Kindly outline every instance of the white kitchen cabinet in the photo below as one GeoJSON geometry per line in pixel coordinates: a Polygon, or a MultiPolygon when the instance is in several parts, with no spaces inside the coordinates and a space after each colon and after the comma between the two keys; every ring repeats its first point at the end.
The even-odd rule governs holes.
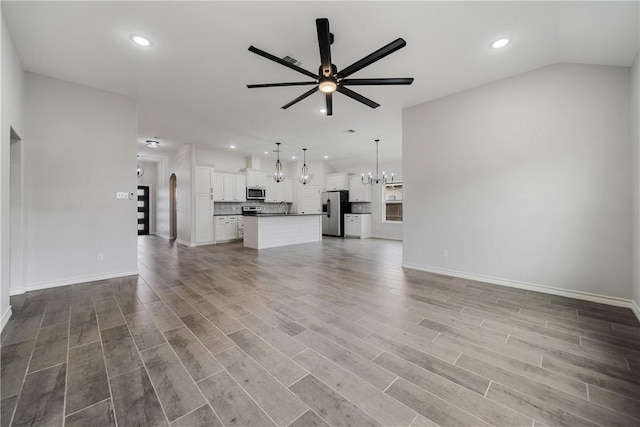
{"type": "Polygon", "coordinates": [[[371,214],[344,214],[344,221],[345,237],[354,237],[363,239],[371,237],[371,214]]]}
{"type": "Polygon", "coordinates": [[[246,187],[259,187],[264,188],[266,183],[266,174],[260,171],[246,170],[246,187]]]}
{"type": "Polygon", "coordinates": [[[195,197],[195,245],[211,244],[214,242],[213,231],[213,168],[202,166],[196,166],[195,187],[196,192],[195,197]]]}
{"type": "Polygon", "coordinates": [[[213,231],[213,206],[212,195],[209,193],[196,194],[195,207],[195,241],[196,245],[212,244],[214,242],[213,231]]]}
{"type": "Polygon", "coordinates": [[[214,174],[213,183],[214,181],[214,201],[225,202],[242,202],[246,201],[246,178],[244,175],[230,174],[214,174]]]}
{"type": "Polygon", "coordinates": [[[241,236],[239,236],[238,229],[240,220],[242,223],[242,230],[244,224],[242,218],[235,215],[230,216],[216,216],[214,221],[215,225],[215,243],[225,242],[235,240],[243,237],[243,231],[241,236]]]}
{"type": "Polygon", "coordinates": [[[197,166],[196,169],[196,184],[195,182],[196,193],[212,193],[213,183],[213,174],[214,176],[213,168],[202,166],[197,166]]]}
{"type": "Polygon", "coordinates": [[[300,195],[298,209],[298,213],[303,214],[321,214],[321,194],[320,187],[316,185],[305,185],[300,190],[300,195]]]}
{"type": "Polygon", "coordinates": [[[214,202],[219,201],[224,201],[224,174],[220,173],[214,173],[212,177],[213,197],[214,202]]]}
{"type": "Polygon", "coordinates": [[[267,180],[265,188],[265,203],[278,203],[283,202],[291,203],[293,200],[293,184],[291,180],[285,180],[279,183],[272,180],[267,180]]]}
{"type": "Polygon", "coordinates": [[[246,202],[246,177],[242,175],[235,175],[235,196],[234,201],[239,202],[246,202]]]}
{"type": "Polygon", "coordinates": [[[371,202],[371,185],[365,184],[367,185],[362,184],[361,176],[351,176],[349,179],[349,202],[371,202]]]}
{"type": "Polygon", "coordinates": [[[345,190],[349,190],[348,174],[344,173],[336,173],[332,174],[328,174],[326,177],[326,191],[345,190]]]}
{"type": "Polygon", "coordinates": [[[243,239],[244,235],[244,220],[243,216],[238,216],[237,223],[237,238],[239,239],[243,239]]]}

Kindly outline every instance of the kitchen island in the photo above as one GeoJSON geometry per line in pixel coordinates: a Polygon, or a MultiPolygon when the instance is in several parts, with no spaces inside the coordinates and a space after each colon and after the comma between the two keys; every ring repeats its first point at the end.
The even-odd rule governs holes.
{"type": "Polygon", "coordinates": [[[261,214],[257,215],[244,215],[244,246],[255,249],[261,249],[320,241],[322,238],[322,214],[261,214]]]}

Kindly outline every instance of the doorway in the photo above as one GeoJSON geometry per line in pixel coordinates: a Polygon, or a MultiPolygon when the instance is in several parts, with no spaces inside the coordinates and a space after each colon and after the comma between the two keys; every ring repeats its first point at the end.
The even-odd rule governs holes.
{"type": "Polygon", "coordinates": [[[176,239],[177,235],[177,205],[176,200],[177,182],[177,178],[175,174],[171,174],[170,179],[169,188],[170,194],[170,226],[169,239],[176,239]]]}
{"type": "Polygon", "coordinates": [[[138,230],[138,235],[148,235],[150,226],[150,208],[149,203],[150,195],[149,186],[137,186],[137,192],[138,230]]]}

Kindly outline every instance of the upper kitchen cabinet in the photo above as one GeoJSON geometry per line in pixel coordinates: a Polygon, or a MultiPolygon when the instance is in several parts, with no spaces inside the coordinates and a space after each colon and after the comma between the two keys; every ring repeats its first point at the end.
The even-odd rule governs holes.
{"type": "Polygon", "coordinates": [[[293,184],[291,180],[285,180],[279,183],[272,180],[266,180],[266,185],[265,198],[264,203],[277,203],[284,202],[291,203],[293,200],[293,184]]]}
{"type": "Polygon", "coordinates": [[[224,174],[218,173],[213,176],[214,185],[214,189],[213,193],[214,197],[214,201],[223,202],[246,202],[246,178],[244,175],[230,174],[224,174]]]}
{"type": "Polygon", "coordinates": [[[213,201],[223,201],[224,195],[224,174],[220,173],[214,173],[212,177],[213,195],[213,201]]]}
{"type": "Polygon", "coordinates": [[[328,174],[326,177],[326,191],[349,190],[349,186],[348,177],[346,173],[336,173],[332,174],[328,174]]]}
{"type": "Polygon", "coordinates": [[[264,188],[266,185],[266,175],[264,172],[251,170],[246,170],[246,187],[257,187],[264,188]]]}
{"type": "Polygon", "coordinates": [[[209,193],[209,194],[213,192],[213,181],[214,169],[210,167],[201,166],[197,166],[196,169],[196,184],[195,182],[196,193],[209,193]]]}
{"type": "Polygon", "coordinates": [[[363,185],[362,181],[360,176],[352,176],[349,180],[349,202],[371,202],[371,185],[363,185]]]}

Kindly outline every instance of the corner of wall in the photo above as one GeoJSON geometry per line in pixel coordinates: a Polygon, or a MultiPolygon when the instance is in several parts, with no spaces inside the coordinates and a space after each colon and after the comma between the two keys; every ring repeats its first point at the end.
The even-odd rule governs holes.
{"type": "Polygon", "coordinates": [[[630,97],[630,123],[631,127],[630,132],[632,151],[632,175],[633,183],[632,187],[633,219],[633,243],[632,254],[633,258],[632,295],[636,316],[640,319],[640,125],[639,121],[640,111],[640,50],[636,55],[634,62],[631,68],[630,97]]]}

